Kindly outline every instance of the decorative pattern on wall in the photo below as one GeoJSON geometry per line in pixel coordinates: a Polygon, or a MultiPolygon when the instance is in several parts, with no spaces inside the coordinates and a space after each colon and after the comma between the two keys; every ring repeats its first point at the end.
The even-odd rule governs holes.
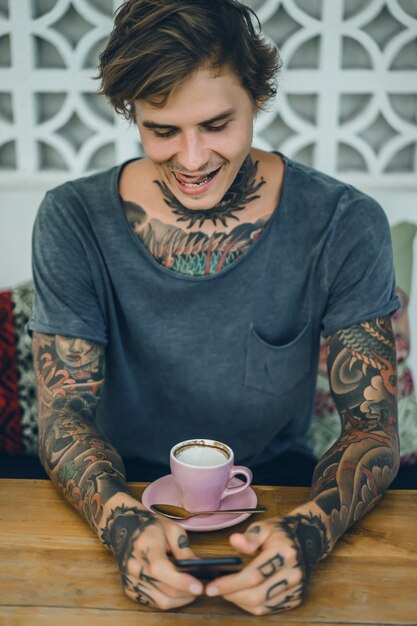
{"type": "MultiPolygon", "coordinates": [[[[257,118],[255,144],[260,147],[279,149],[296,159],[363,187],[417,187],[417,1],[410,0],[246,0],[258,13],[267,36],[279,46],[284,63],[279,94],[274,104],[257,118]]],[[[136,129],[115,115],[103,98],[96,95],[97,81],[93,80],[99,55],[112,24],[112,14],[121,0],[0,0],[0,185],[29,184],[35,180],[60,181],[108,166],[141,153],[136,129]]]]}

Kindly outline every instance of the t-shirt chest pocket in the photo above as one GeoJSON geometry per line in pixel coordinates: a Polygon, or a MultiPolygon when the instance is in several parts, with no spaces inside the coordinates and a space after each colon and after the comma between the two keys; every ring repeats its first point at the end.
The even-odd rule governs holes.
{"type": "Polygon", "coordinates": [[[245,385],[269,393],[279,395],[287,392],[296,387],[311,369],[312,335],[312,325],[309,321],[297,336],[291,341],[283,345],[272,345],[261,338],[255,330],[252,324],[249,329],[247,343],[245,385]]]}

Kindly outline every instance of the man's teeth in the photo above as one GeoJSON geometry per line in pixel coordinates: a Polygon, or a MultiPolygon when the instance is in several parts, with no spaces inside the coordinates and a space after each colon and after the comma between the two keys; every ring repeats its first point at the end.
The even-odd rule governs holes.
{"type": "Polygon", "coordinates": [[[186,187],[195,188],[207,184],[208,180],[212,179],[217,172],[219,168],[211,172],[205,176],[196,180],[192,182],[187,182],[185,178],[197,178],[183,174],[179,174],[175,173],[175,176],[180,183],[186,187]]]}
{"type": "Polygon", "coordinates": [[[187,183],[189,182],[182,182],[183,185],[187,187],[197,187],[201,186],[206,183],[209,179],[209,176],[206,176],[201,180],[197,182],[187,183]]]}

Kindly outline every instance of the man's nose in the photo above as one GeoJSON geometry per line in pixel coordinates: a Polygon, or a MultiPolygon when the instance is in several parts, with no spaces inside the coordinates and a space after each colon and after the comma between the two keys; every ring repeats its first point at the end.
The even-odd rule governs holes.
{"type": "Polygon", "coordinates": [[[177,155],[179,163],[186,172],[184,173],[196,173],[202,171],[204,172],[209,161],[209,152],[205,145],[204,138],[197,132],[193,131],[189,133],[184,133],[181,137],[181,141],[179,153],[177,155]]]}

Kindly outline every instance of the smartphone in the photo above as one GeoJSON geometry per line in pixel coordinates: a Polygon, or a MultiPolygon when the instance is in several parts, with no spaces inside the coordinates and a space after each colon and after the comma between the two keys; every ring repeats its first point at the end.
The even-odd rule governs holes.
{"type": "Polygon", "coordinates": [[[180,570],[190,574],[203,581],[209,581],[221,576],[233,573],[238,572],[243,561],[238,557],[216,557],[214,558],[191,559],[175,560],[174,563],[180,570]]]}

